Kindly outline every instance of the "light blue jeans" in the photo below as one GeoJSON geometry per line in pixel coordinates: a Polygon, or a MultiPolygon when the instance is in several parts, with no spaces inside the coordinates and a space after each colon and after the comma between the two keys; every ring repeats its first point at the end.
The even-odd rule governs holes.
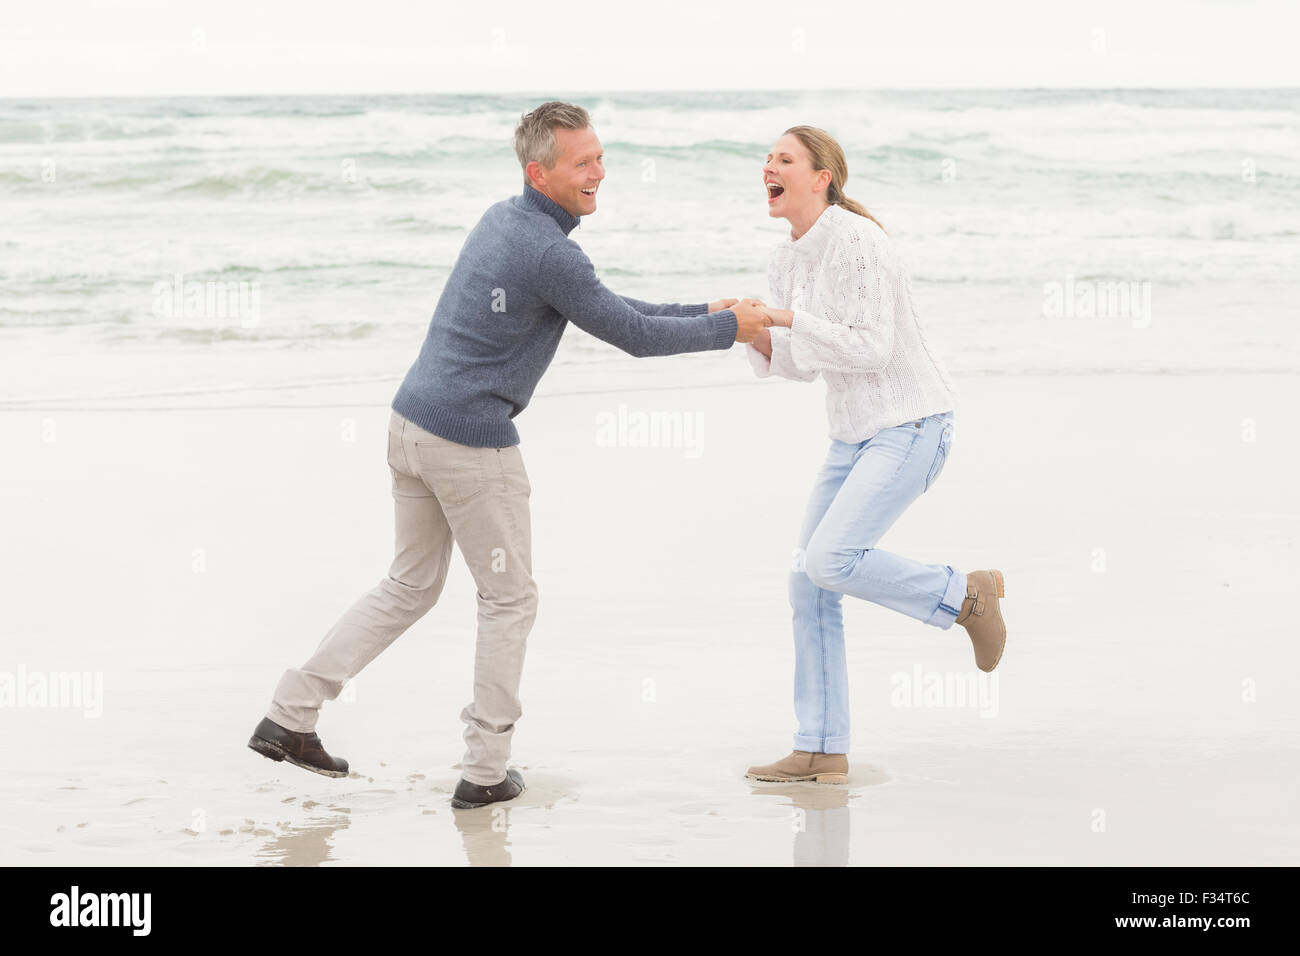
{"type": "Polygon", "coordinates": [[[950,566],[925,564],[874,547],[910,504],[931,487],[944,467],[952,440],[954,414],[950,411],[883,430],[860,444],[833,440],[813,490],[794,555],[788,583],[796,651],[794,699],[798,730],[794,738],[794,750],[847,754],[850,736],[849,697],[841,599],[846,594],[876,603],[945,630],[953,626],[966,593],[966,575],[950,566]]]}

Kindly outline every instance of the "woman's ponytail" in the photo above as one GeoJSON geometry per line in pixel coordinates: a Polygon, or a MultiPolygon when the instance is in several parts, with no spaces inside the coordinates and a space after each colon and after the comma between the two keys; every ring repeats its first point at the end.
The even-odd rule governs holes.
{"type": "Polygon", "coordinates": [[[884,231],[883,225],[858,202],[844,195],[843,189],[848,176],[847,164],[842,148],[832,136],[819,128],[804,125],[792,127],[784,132],[796,136],[809,152],[813,169],[819,171],[823,169],[830,171],[832,179],[827,189],[827,199],[830,204],[837,205],[856,215],[869,219],[884,231]]]}

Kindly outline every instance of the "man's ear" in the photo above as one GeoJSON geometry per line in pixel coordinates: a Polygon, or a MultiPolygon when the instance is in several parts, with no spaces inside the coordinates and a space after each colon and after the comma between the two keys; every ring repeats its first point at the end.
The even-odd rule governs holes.
{"type": "Polygon", "coordinates": [[[534,160],[529,162],[525,168],[526,175],[529,181],[535,186],[546,186],[546,171],[540,162],[534,160]]]}

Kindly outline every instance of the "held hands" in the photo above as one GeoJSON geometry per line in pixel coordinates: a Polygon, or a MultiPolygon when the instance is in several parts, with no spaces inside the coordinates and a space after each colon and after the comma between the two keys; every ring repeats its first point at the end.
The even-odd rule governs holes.
{"type": "Polygon", "coordinates": [[[751,343],[764,354],[770,356],[771,350],[770,333],[766,330],[773,326],[792,327],[793,311],[768,307],[757,298],[748,298],[741,300],[734,298],[725,298],[708,303],[709,313],[730,309],[736,313],[737,319],[736,341],[742,343],[751,343]]]}
{"type": "Polygon", "coordinates": [[[791,310],[771,308],[760,304],[760,310],[770,319],[769,326],[775,326],[792,327],[793,313],[791,310]]]}
{"type": "Polygon", "coordinates": [[[736,315],[737,321],[736,341],[742,343],[751,343],[761,331],[773,324],[773,320],[763,309],[763,303],[755,298],[749,298],[738,301],[730,307],[736,315]]]}

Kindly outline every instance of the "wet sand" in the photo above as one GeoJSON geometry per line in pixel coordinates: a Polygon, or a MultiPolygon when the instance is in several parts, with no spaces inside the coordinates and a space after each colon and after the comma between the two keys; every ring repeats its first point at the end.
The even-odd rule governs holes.
{"type": "Polygon", "coordinates": [[[318,729],[327,748],[351,761],[353,775],[336,781],[263,759],[244,746],[283,668],[302,662],[341,612],[385,573],[391,554],[392,508],[384,456],[389,383],[295,391],[291,407],[212,407],[82,411],[45,408],[0,413],[7,458],[0,672],[102,674],[101,716],[76,706],[1,706],[0,864],[901,865],[930,864],[1293,864],[1300,856],[1296,741],[1300,653],[1290,612],[1300,561],[1294,376],[965,376],[946,471],[880,544],[925,560],[1005,570],[1009,642],[994,682],[978,684],[968,639],[848,598],[845,603],[854,706],[850,783],[843,787],[749,785],[742,771],[790,751],[792,647],[784,576],[805,498],[826,445],[821,385],[753,381],[737,355],[733,374],[690,389],[654,388],[653,363],[623,391],[582,391],[552,376],[519,421],[530,476],[540,614],[530,640],[514,757],[529,791],[505,807],[451,811],[473,657],[474,587],[458,556],[439,605],[364,671],[344,698],[326,704],[318,729]],[[693,423],[677,447],[631,447],[639,414],[693,423]],[[612,447],[599,429],[622,420],[612,447]]]}

